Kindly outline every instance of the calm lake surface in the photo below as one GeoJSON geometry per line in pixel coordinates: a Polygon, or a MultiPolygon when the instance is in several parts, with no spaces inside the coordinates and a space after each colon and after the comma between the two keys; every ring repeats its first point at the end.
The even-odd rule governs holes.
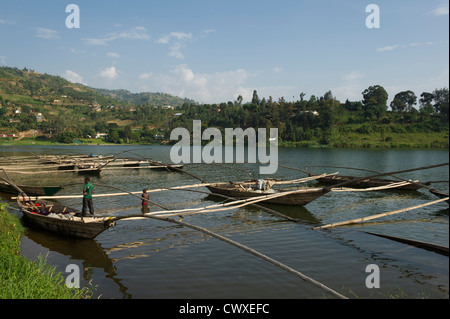
{"type": "MultiPolygon", "coordinates": [[[[247,207],[227,211],[185,216],[183,222],[203,227],[251,248],[312,278],[350,298],[449,298],[449,261],[448,256],[369,234],[367,232],[389,235],[427,242],[449,247],[449,206],[446,202],[378,219],[366,223],[323,230],[311,230],[315,226],[363,217],[421,204],[438,199],[426,189],[411,191],[331,192],[302,207],[269,206],[273,209],[302,221],[296,224],[257,208],[247,207]],[[366,288],[366,266],[376,264],[380,270],[380,289],[366,288]]],[[[82,272],[82,286],[89,282],[96,287],[94,298],[264,298],[273,299],[336,298],[312,284],[243,250],[194,230],[174,224],[149,219],[119,222],[93,240],[67,239],[27,228],[22,244],[22,254],[33,260],[40,255],[47,255],[48,261],[64,274],[67,264],[78,264],[82,272]]],[[[360,150],[279,148],[279,163],[317,173],[338,172],[342,174],[367,176],[371,173],[332,168],[311,167],[317,165],[358,167],[387,172],[449,162],[449,150],[360,150]]],[[[170,163],[170,146],[70,146],[0,147],[1,156],[41,154],[115,154],[125,151],[121,156],[138,158],[143,157],[170,163]]],[[[116,186],[129,191],[141,191],[144,187],[153,188],[197,184],[197,180],[185,174],[144,169],[103,170],[101,177],[92,177],[93,183],[116,186]]],[[[251,178],[258,178],[259,164],[192,164],[185,166],[185,170],[211,182],[241,181],[251,178]]],[[[172,209],[206,206],[220,201],[202,193],[182,191],[166,191],[151,194],[151,200],[172,209]]],[[[140,202],[138,198],[130,196],[93,199],[97,215],[140,214],[140,202]]],[[[84,177],[71,173],[26,176],[13,176],[20,182],[54,185],[82,182],[84,177]]],[[[400,174],[404,178],[425,181],[449,181],[448,165],[443,167],[400,174]]],[[[307,176],[301,172],[280,167],[274,177],[290,180],[307,176]]],[[[65,187],[58,195],[70,195],[81,194],[81,184],[65,187]]],[[[81,199],[60,199],[59,202],[81,209],[81,199]]],[[[438,189],[449,193],[448,182],[433,185],[438,189]]],[[[97,187],[96,193],[112,193],[117,190],[97,187]]],[[[11,207],[18,207],[7,195],[2,195],[1,200],[10,202],[11,207]]],[[[309,182],[306,186],[318,186],[317,182],[309,182]]],[[[161,210],[152,205],[151,210],[161,210]]]]}

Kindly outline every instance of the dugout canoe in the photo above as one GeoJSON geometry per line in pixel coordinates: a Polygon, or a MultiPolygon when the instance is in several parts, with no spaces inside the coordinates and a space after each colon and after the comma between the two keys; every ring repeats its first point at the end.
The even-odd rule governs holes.
{"type": "MultiPolygon", "coordinates": [[[[27,194],[31,196],[52,196],[61,190],[63,188],[60,186],[42,186],[22,185],[18,185],[18,187],[24,191],[27,194]]],[[[18,193],[17,189],[9,184],[3,181],[0,181],[0,193],[16,194],[18,193]]]]}
{"type": "MultiPolygon", "coordinates": [[[[361,177],[354,176],[336,175],[328,176],[319,178],[316,180],[320,183],[328,185],[336,185],[345,182],[350,181],[346,186],[347,187],[361,188],[365,188],[380,187],[387,186],[394,183],[398,183],[398,181],[387,179],[374,178],[363,180],[359,180],[361,177]],[[357,180],[354,182],[350,182],[353,180],[357,180]]],[[[410,183],[405,185],[393,188],[399,190],[416,190],[422,187],[421,185],[410,183]]],[[[421,183],[425,185],[429,185],[431,183],[421,183]]],[[[310,174],[311,177],[315,175],[310,174]]],[[[413,182],[418,182],[417,180],[413,182]]]]}
{"type": "Polygon", "coordinates": [[[24,220],[30,224],[37,227],[63,236],[75,238],[93,239],[101,233],[111,227],[115,225],[115,220],[111,217],[82,217],[80,211],[60,204],[45,200],[38,200],[36,201],[26,200],[27,197],[19,196],[17,202],[21,211],[22,211],[24,220]]]}
{"type": "MultiPolygon", "coordinates": [[[[272,189],[268,191],[255,190],[251,190],[242,183],[231,183],[229,184],[215,184],[206,186],[213,195],[218,194],[239,199],[257,198],[263,196],[286,192],[285,190],[279,190],[279,191],[272,189]]],[[[268,199],[263,202],[282,205],[294,205],[303,206],[309,203],[327,193],[328,191],[322,188],[310,188],[308,189],[300,190],[297,192],[283,196],[268,199]]]]}

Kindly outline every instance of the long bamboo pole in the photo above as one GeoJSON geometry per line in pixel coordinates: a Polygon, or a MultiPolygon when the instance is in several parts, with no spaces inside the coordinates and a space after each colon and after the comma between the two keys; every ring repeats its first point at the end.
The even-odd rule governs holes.
{"type": "MultiPolygon", "coordinates": [[[[154,193],[163,191],[174,190],[181,190],[190,188],[194,188],[210,186],[215,185],[225,185],[229,183],[202,183],[200,184],[185,185],[172,187],[152,189],[147,189],[147,193],[154,193]]],[[[327,174],[317,175],[310,177],[299,179],[287,181],[274,181],[273,184],[298,184],[313,180],[324,177],[333,175],[338,173],[333,173],[331,174],[327,174]]],[[[31,196],[30,199],[67,199],[80,198],[84,195],[59,195],[55,196],[31,196]]],[[[98,194],[91,195],[95,198],[98,197],[110,197],[130,195],[136,195],[142,193],[142,191],[129,192],[127,191],[120,193],[98,194]]],[[[235,184],[242,184],[249,185],[255,183],[249,182],[238,182],[235,184]]],[[[77,185],[81,183],[73,183],[71,184],[62,185],[62,187],[66,187],[72,185],[77,185]]],[[[98,186],[103,186],[107,187],[107,185],[103,185],[95,184],[98,186]]],[[[16,197],[12,197],[12,199],[16,199],[16,197]]]]}
{"type": "Polygon", "coordinates": [[[237,242],[213,232],[207,229],[194,225],[186,223],[180,220],[177,220],[165,217],[144,215],[146,216],[143,217],[155,219],[172,223],[178,224],[182,226],[196,230],[232,245],[256,256],[278,267],[287,271],[292,274],[312,284],[341,299],[349,299],[345,295],[341,294],[329,287],[306,275],[263,254],[255,250],[237,242]]]}
{"type": "MultiPolygon", "coordinates": [[[[420,182],[409,180],[392,174],[388,174],[391,176],[397,179],[413,184],[418,185],[418,186],[430,189],[432,189],[432,188],[428,186],[431,182],[420,183],[420,182]]],[[[336,168],[349,169],[363,171],[375,173],[379,174],[381,172],[374,170],[368,169],[354,168],[342,166],[320,166],[314,165],[316,166],[308,166],[311,167],[325,167],[336,168]]]]}
{"type": "Polygon", "coordinates": [[[439,203],[450,199],[447,197],[442,199],[441,199],[407,208],[396,210],[389,212],[379,214],[366,217],[349,220],[325,225],[312,228],[313,230],[320,229],[325,229],[335,227],[352,224],[364,222],[370,220],[376,219],[382,217],[388,216],[416,209],[428,206],[439,203]]]}
{"type": "MultiPolygon", "coordinates": [[[[347,181],[328,187],[324,188],[329,189],[341,187],[348,184],[360,181],[377,177],[409,172],[413,171],[429,169],[438,167],[447,166],[449,165],[448,161],[447,163],[444,163],[427,166],[402,170],[383,173],[381,172],[374,175],[359,178],[352,180],[347,181]]],[[[290,168],[296,170],[301,170],[294,168],[290,168]]],[[[289,168],[291,167],[284,166],[284,167],[289,168]]]]}

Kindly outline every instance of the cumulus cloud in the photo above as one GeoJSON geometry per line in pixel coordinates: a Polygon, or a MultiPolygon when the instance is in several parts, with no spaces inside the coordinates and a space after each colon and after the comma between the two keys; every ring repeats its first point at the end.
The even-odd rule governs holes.
{"type": "Polygon", "coordinates": [[[119,75],[118,72],[114,66],[107,68],[103,70],[99,73],[99,76],[104,78],[107,79],[116,79],[118,76],[119,75]]]}
{"type": "Polygon", "coordinates": [[[85,84],[83,81],[83,77],[75,72],[71,70],[66,70],[64,74],[62,76],[69,81],[73,83],[76,83],[85,84]]]}
{"type": "Polygon", "coordinates": [[[161,86],[162,91],[178,96],[191,98],[200,102],[209,103],[214,103],[233,100],[242,95],[245,101],[251,98],[253,90],[245,86],[246,80],[252,76],[246,69],[240,69],[229,71],[209,73],[197,73],[185,64],[174,66],[167,74],[152,74],[151,78],[155,85],[161,86]]]}
{"type": "Polygon", "coordinates": [[[40,28],[36,28],[36,36],[40,38],[47,39],[57,39],[59,38],[58,31],[45,28],[38,27],[40,28]]]}

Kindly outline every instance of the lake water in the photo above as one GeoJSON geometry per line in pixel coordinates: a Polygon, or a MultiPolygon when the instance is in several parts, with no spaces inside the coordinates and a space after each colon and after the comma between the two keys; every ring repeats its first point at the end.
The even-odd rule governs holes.
{"type": "MultiPolygon", "coordinates": [[[[297,224],[257,208],[247,207],[221,212],[184,216],[184,222],[203,227],[253,249],[312,278],[350,298],[448,298],[449,290],[448,256],[369,234],[367,232],[389,235],[427,242],[449,247],[449,206],[446,202],[360,224],[323,230],[311,230],[315,226],[357,218],[422,204],[437,199],[425,189],[414,191],[331,192],[302,207],[269,206],[273,209],[302,220],[297,224]],[[366,288],[366,278],[371,274],[365,270],[370,263],[379,266],[380,288],[366,288]]],[[[63,238],[31,229],[27,230],[22,242],[22,254],[34,260],[41,253],[63,273],[68,264],[77,264],[82,269],[82,285],[89,283],[96,287],[94,298],[186,298],[307,299],[336,298],[318,287],[272,264],[234,246],[194,230],[173,224],[151,219],[119,222],[93,240],[77,240],[63,238]]],[[[303,169],[307,167],[312,173],[335,172],[351,175],[371,175],[367,173],[342,169],[311,167],[317,165],[356,167],[388,172],[449,162],[449,150],[360,150],[279,148],[279,164],[303,169]]],[[[129,191],[141,191],[144,187],[153,188],[193,184],[199,182],[186,174],[138,169],[104,170],[100,178],[93,177],[93,183],[116,186],[129,191]]],[[[170,147],[166,146],[55,146],[26,148],[36,154],[114,154],[125,151],[124,157],[142,157],[169,162],[170,147]]],[[[259,164],[190,164],[183,169],[211,182],[240,181],[258,177],[259,164]]],[[[179,191],[151,193],[151,200],[172,209],[204,206],[218,202],[203,193],[179,191]]],[[[120,215],[141,213],[139,198],[129,196],[93,199],[97,215],[120,215]]],[[[400,174],[403,178],[424,181],[449,181],[448,166],[436,168],[400,174]]],[[[57,185],[82,182],[82,177],[72,173],[60,173],[29,177],[27,182],[57,185]]],[[[290,180],[305,177],[304,173],[280,167],[274,177],[290,180]]],[[[1,147],[0,156],[31,154],[19,147],[1,147]]],[[[80,194],[81,184],[65,187],[58,195],[80,194]]],[[[61,203],[81,209],[81,199],[59,199],[61,203]]],[[[449,192],[448,182],[433,185],[438,189],[449,192]]],[[[96,193],[111,193],[115,190],[97,187],[96,193]]],[[[3,200],[15,205],[5,194],[3,200]]],[[[308,186],[317,186],[317,182],[309,182],[308,186]]],[[[152,205],[150,210],[161,210],[152,205]]]]}

